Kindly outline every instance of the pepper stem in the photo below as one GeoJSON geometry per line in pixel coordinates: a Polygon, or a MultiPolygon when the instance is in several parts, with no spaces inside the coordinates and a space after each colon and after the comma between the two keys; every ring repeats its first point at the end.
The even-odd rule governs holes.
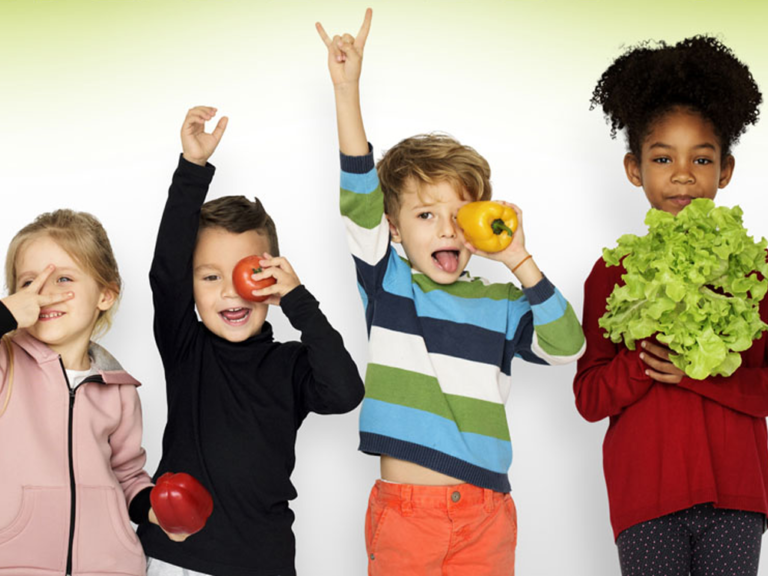
{"type": "Polygon", "coordinates": [[[262,268],[260,267],[257,269],[256,269],[252,267],[252,273],[255,274],[262,272],[262,268]]]}
{"type": "Polygon", "coordinates": [[[498,235],[505,231],[512,237],[514,232],[506,225],[502,219],[495,219],[491,224],[492,231],[496,235],[498,235]]]}

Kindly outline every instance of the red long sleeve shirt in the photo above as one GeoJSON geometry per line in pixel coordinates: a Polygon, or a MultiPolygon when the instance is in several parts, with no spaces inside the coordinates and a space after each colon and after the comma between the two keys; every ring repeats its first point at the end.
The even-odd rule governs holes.
{"type": "MultiPolygon", "coordinates": [[[[742,364],[731,377],[711,377],[700,381],[685,377],[676,385],[656,382],[645,374],[646,364],[639,358],[639,348],[633,351],[604,337],[605,332],[598,326],[598,320],[605,312],[606,300],[625,272],[622,266],[607,267],[601,258],[595,265],[585,284],[583,326],[587,344],[586,352],[579,361],[574,386],[577,409],[586,420],[593,422],[609,417],[610,421],[603,445],[603,461],[614,537],[630,526],[702,503],[712,502],[716,507],[768,513],[768,439],[765,419],[768,414],[768,337],[762,335],[742,356],[742,364]]],[[[761,302],[760,313],[763,321],[768,322],[768,297],[761,302]]]]}

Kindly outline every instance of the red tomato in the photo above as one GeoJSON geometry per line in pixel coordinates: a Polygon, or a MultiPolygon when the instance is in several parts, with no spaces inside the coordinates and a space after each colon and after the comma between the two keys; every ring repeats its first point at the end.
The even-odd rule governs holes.
{"type": "Polygon", "coordinates": [[[261,302],[266,300],[269,296],[254,296],[251,291],[262,289],[272,285],[276,283],[276,279],[272,277],[265,278],[254,282],[251,276],[254,274],[262,271],[261,264],[262,257],[254,255],[241,259],[236,265],[233,271],[233,280],[234,286],[239,296],[246,300],[257,302],[261,302]]]}

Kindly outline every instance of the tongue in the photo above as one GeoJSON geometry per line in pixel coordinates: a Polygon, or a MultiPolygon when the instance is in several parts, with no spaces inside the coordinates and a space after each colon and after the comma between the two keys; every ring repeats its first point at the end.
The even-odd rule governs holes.
{"type": "Polygon", "coordinates": [[[227,320],[234,321],[243,319],[248,313],[248,309],[243,308],[235,311],[224,311],[221,313],[227,320]]]}
{"type": "Polygon", "coordinates": [[[438,251],[433,254],[433,256],[437,261],[440,268],[444,271],[451,273],[455,272],[458,266],[458,254],[454,251],[438,251]]]}

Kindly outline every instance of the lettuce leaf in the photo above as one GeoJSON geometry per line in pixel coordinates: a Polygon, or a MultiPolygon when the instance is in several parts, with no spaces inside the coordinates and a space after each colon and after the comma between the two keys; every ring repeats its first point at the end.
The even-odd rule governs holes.
{"type": "Polygon", "coordinates": [[[715,207],[713,200],[700,198],[694,200],[676,216],[652,208],[644,218],[649,232],[646,236],[625,235],[619,238],[617,248],[603,250],[603,258],[609,266],[623,264],[627,272],[622,276],[625,286],[616,286],[607,300],[606,312],[599,320],[599,324],[606,332],[605,336],[616,343],[623,342],[631,350],[635,350],[635,342],[653,335],[673,351],[671,361],[693,379],[703,379],[711,375],[730,376],[741,364],[740,352],[749,348],[752,342],[768,327],[759,317],[759,304],[768,290],[768,280],[758,278],[757,272],[768,278],[765,249],[768,241],[755,242],[743,226],[741,208],[715,207]]]}

